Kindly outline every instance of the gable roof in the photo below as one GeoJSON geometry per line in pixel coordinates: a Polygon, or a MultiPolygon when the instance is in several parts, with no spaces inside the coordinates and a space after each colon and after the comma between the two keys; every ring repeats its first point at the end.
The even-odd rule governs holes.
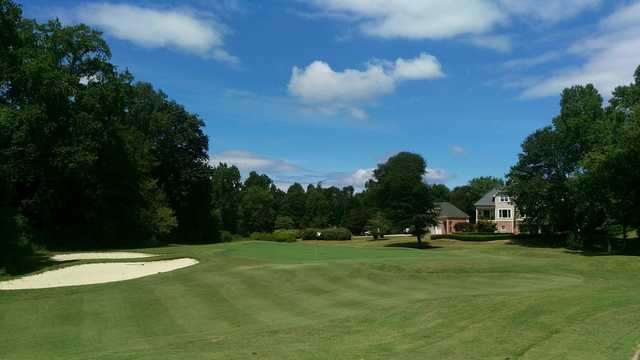
{"type": "Polygon", "coordinates": [[[501,189],[497,188],[494,189],[488,192],[479,200],[473,205],[478,206],[494,206],[495,204],[495,196],[499,194],[501,191],[501,189]]]}
{"type": "Polygon", "coordinates": [[[452,204],[448,202],[438,202],[434,204],[437,212],[438,212],[438,217],[453,218],[469,218],[469,216],[464,212],[452,204]]]}

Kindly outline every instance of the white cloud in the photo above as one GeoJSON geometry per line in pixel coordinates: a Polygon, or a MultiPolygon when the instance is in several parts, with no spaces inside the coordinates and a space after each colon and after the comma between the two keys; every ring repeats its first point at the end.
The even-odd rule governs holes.
{"type": "Polygon", "coordinates": [[[348,69],[341,71],[335,71],[324,61],[315,61],[304,68],[294,67],[288,86],[289,93],[300,100],[306,105],[313,107],[322,113],[332,114],[339,110],[346,110],[352,116],[359,119],[366,118],[366,113],[354,105],[374,100],[379,97],[393,92],[399,82],[410,80],[426,80],[444,76],[441,66],[436,58],[424,52],[415,59],[405,59],[399,58],[393,63],[385,61],[369,62],[364,70],[348,69]]]}
{"type": "Polygon", "coordinates": [[[441,65],[435,57],[425,53],[421,53],[419,57],[407,60],[400,58],[396,59],[392,76],[397,80],[427,80],[444,76],[441,65]]]}
{"type": "Polygon", "coordinates": [[[499,0],[501,7],[506,11],[514,15],[523,16],[538,20],[549,22],[556,22],[573,17],[585,11],[597,8],[601,4],[602,0],[499,0]]]}
{"type": "Polygon", "coordinates": [[[398,0],[394,1],[382,0],[313,0],[313,5],[325,12],[350,17],[359,23],[360,29],[365,33],[373,36],[385,38],[442,39],[464,34],[480,34],[489,31],[498,23],[504,20],[504,15],[496,4],[487,0],[460,0],[452,1],[430,0],[398,0]]]}
{"type": "Polygon", "coordinates": [[[210,163],[215,166],[221,163],[225,163],[231,165],[235,165],[241,172],[260,171],[270,173],[284,173],[300,171],[300,167],[283,160],[269,158],[264,156],[241,150],[230,150],[215,154],[210,154],[210,163]]]}
{"type": "Polygon", "coordinates": [[[207,58],[211,58],[230,63],[237,63],[238,59],[223,49],[224,30],[222,26],[213,20],[202,17],[183,9],[156,9],[124,4],[96,3],[80,6],[76,11],[76,18],[80,21],[96,27],[119,39],[126,40],[143,47],[152,48],[165,48],[181,50],[207,58]]]}
{"type": "Polygon", "coordinates": [[[609,96],[616,86],[627,84],[632,82],[634,71],[640,62],[640,8],[640,2],[620,8],[600,23],[600,31],[577,42],[569,49],[569,53],[584,57],[586,61],[580,66],[566,69],[546,77],[534,85],[526,88],[522,94],[523,98],[530,98],[550,96],[559,94],[563,88],[579,84],[593,83],[604,96],[609,96]]]}
{"type": "Polygon", "coordinates": [[[460,36],[468,36],[471,44],[503,52],[510,51],[511,43],[508,37],[490,34],[499,27],[508,25],[513,18],[527,18],[537,22],[547,22],[552,23],[573,17],[582,12],[598,7],[602,0],[459,0],[453,1],[427,0],[311,0],[311,3],[319,13],[355,23],[359,31],[370,36],[382,38],[399,38],[419,40],[426,39],[447,39],[460,36]]]}
{"type": "Polygon", "coordinates": [[[470,38],[470,42],[475,46],[487,48],[492,49],[496,51],[505,53],[510,51],[512,46],[510,38],[506,36],[500,35],[493,35],[489,36],[474,36],[470,38]]]}
{"type": "Polygon", "coordinates": [[[466,153],[466,151],[462,146],[458,145],[454,145],[453,147],[452,145],[451,151],[452,151],[454,155],[462,155],[466,153]]]}
{"type": "Polygon", "coordinates": [[[424,176],[424,180],[428,183],[433,184],[438,184],[445,183],[454,178],[455,176],[442,169],[427,168],[427,172],[424,176]]]}
{"type": "Polygon", "coordinates": [[[305,68],[294,67],[288,87],[291,94],[302,99],[303,101],[315,103],[342,101],[348,102],[369,100],[394,91],[395,82],[392,76],[380,65],[369,64],[365,70],[346,69],[342,72],[336,72],[327,63],[320,61],[315,61],[305,68]]]}

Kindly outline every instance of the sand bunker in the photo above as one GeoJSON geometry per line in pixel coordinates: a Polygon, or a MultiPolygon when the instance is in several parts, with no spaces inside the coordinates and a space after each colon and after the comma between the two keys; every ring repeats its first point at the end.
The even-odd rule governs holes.
{"type": "Polygon", "coordinates": [[[161,273],[168,272],[198,264],[197,260],[189,258],[182,258],[180,259],[144,262],[129,262],[85,264],[67,267],[3,282],[0,282],[0,290],[38,289],[71,286],[106,283],[134,279],[161,273]]]}
{"type": "Polygon", "coordinates": [[[52,256],[51,259],[55,261],[85,260],[102,259],[124,259],[143,258],[157,256],[157,255],[141,253],[129,252],[90,252],[86,253],[77,253],[61,254],[52,256]]]}

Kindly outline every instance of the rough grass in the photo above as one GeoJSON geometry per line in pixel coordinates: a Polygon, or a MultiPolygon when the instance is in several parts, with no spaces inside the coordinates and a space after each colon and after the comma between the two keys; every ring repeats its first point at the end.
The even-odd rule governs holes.
{"type": "Polygon", "coordinates": [[[414,238],[392,238],[380,242],[359,238],[349,242],[311,241],[300,243],[243,242],[204,246],[178,246],[143,250],[150,253],[163,254],[162,258],[193,257],[201,264],[170,273],[124,282],[78,287],[9,292],[0,292],[0,359],[395,359],[629,359],[635,354],[640,337],[640,262],[638,257],[613,256],[583,256],[560,249],[529,248],[500,242],[474,243],[441,240],[433,241],[429,250],[408,249],[414,238]]]}

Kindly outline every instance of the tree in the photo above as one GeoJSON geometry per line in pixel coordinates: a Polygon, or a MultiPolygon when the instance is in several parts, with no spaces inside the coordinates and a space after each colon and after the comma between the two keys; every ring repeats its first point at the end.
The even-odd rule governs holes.
{"type": "Polygon", "coordinates": [[[390,232],[391,226],[388,220],[384,216],[382,212],[378,212],[367,221],[365,228],[376,240],[382,238],[390,232]]]}
{"type": "Polygon", "coordinates": [[[202,243],[216,241],[218,237],[218,225],[211,215],[211,176],[208,161],[208,139],[202,130],[204,123],[199,117],[186,111],[184,107],[169,99],[163,92],[154,90],[150,84],[137,83],[130,90],[127,116],[131,124],[135,124],[149,139],[150,155],[154,160],[152,167],[152,175],[158,182],[158,186],[163,189],[170,207],[174,210],[178,225],[173,231],[172,240],[179,242],[185,241],[202,243]]]}
{"type": "Polygon", "coordinates": [[[369,210],[363,201],[364,193],[358,193],[349,199],[348,210],[345,222],[345,226],[354,234],[362,234],[365,230],[365,228],[369,220],[370,216],[369,210]]]}
{"type": "Polygon", "coordinates": [[[241,232],[245,234],[249,234],[253,232],[270,232],[274,231],[276,213],[274,207],[274,201],[273,196],[269,190],[261,186],[251,186],[245,188],[242,195],[241,206],[240,208],[242,217],[241,226],[241,232]]]}
{"type": "Polygon", "coordinates": [[[223,230],[233,233],[237,233],[240,220],[240,208],[239,210],[242,186],[240,171],[236,166],[232,166],[222,163],[212,169],[211,175],[212,187],[212,205],[213,209],[219,212],[221,220],[221,225],[223,230]]]}
{"type": "Polygon", "coordinates": [[[306,198],[306,194],[304,188],[298,183],[293,183],[288,189],[285,196],[284,201],[282,212],[283,215],[288,216],[292,218],[296,227],[300,227],[303,222],[305,216],[306,198]]]}
{"type": "MultiPolygon", "coordinates": [[[[640,181],[640,153],[638,146],[640,138],[640,66],[636,72],[636,81],[630,85],[618,87],[614,94],[607,109],[608,126],[601,134],[601,145],[589,153],[581,163],[584,167],[584,171],[579,174],[575,185],[580,189],[579,194],[584,194],[588,200],[581,199],[593,214],[594,210],[603,212],[593,221],[602,223],[602,219],[606,219],[605,225],[616,224],[622,226],[623,248],[626,248],[628,227],[640,225],[640,192],[637,185],[640,181]]],[[[613,252],[611,238],[607,236],[607,246],[608,252],[613,252]]]]}
{"type": "MultiPolygon", "coordinates": [[[[595,206],[579,206],[589,201],[576,185],[575,176],[583,171],[582,162],[589,152],[596,148],[602,139],[601,134],[606,127],[602,105],[602,99],[592,85],[567,88],[562,93],[560,115],[553,120],[553,125],[537,131],[528,137],[523,144],[518,163],[513,167],[508,175],[508,192],[516,199],[520,211],[526,216],[528,225],[552,232],[570,231],[578,235],[592,233],[603,219],[594,212],[595,206]]],[[[585,247],[590,247],[586,237],[585,247]]]]}
{"type": "Polygon", "coordinates": [[[502,188],[505,184],[503,179],[495,177],[484,176],[483,177],[479,177],[471,179],[468,184],[475,192],[476,194],[480,194],[480,197],[493,190],[502,188]]]}
{"type": "Polygon", "coordinates": [[[273,182],[266,174],[259,174],[255,171],[251,171],[249,175],[245,180],[244,185],[245,188],[255,187],[259,187],[267,190],[271,189],[273,182]]]}
{"type": "Polygon", "coordinates": [[[84,25],[64,26],[57,20],[43,24],[23,19],[20,8],[10,1],[0,0],[0,167],[0,206],[40,234],[44,245],[103,246],[136,246],[169,239],[185,241],[216,241],[218,225],[211,211],[210,200],[211,188],[207,138],[202,131],[203,122],[148,84],[135,84],[131,73],[119,73],[110,62],[110,50],[100,33],[84,25]]]}
{"type": "Polygon", "coordinates": [[[309,227],[323,228],[328,226],[330,214],[330,205],[321,186],[315,187],[311,185],[307,188],[307,193],[305,205],[305,217],[304,224],[309,227]]]}
{"type": "Polygon", "coordinates": [[[292,218],[288,216],[278,216],[275,221],[275,228],[276,230],[287,229],[293,229],[295,228],[295,224],[292,218]]]}
{"type": "MultiPolygon", "coordinates": [[[[420,155],[407,152],[402,152],[390,158],[384,164],[379,164],[373,175],[374,179],[367,184],[367,190],[371,191],[378,208],[391,223],[394,230],[414,229],[436,224],[436,217],[434,211],[434,206],[429,186],[423,182],[423,177],[426,171],[426,162],[420,155]]],[[[417,240],[421,245],[421,235],[417,240]]]]}
{"type": "Polygon", "coordinates": [[[446,185],[442,184],[434,184],[429,187],[431,187],[431,191],[434,201],[439,202],[449,202],[450,190],[446,185]]]}

